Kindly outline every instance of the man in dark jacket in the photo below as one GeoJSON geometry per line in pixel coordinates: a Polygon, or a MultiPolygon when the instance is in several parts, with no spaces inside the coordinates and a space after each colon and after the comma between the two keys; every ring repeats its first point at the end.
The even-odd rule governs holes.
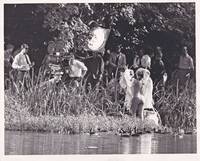
{"type": "Polygon", "coordinates": [[[133,64],[132,67],[135,72],[137,69],[141,67],[141,60],[144,54],[144,50],[141,48],[138,53],[138,54],[135,55],[133,60],[133,64]]]}
{"type": "Polygon", "coordinates": [[[156,46],[156,51],[154,59],[152,61],[151,71],[151,75],[153,80],[154,85],[158,85],[158,84],[162,86],[164,86],[166,82],[167,77],[167,73],[166,72],[164,63],[162,59],[162,55],[163,56],[161,48],[158,46],[157,48],[156,46]]]}
{"type": "Polygon", "coordinates": [[[14,46],[10,44],[9,44],[6,46],[6,50],[4,52],[4,76],[5,84],[4,82],[5,88],[6,89],[7,89],[10,82],[9,83],[9,79],[13,78],[12,77],[12,73],[11,75],[12,69],[12,63],[14,58],[13,55],[14,46]]]}
{"type": "Polygon", "coordinates": [[[96,52],[94,52],[92,57],[90,57],[84,60],[84,62],[87,68],[88,69],[86,74],[85,77],[87,81],[87,84],[91,84],[92,89],[93,88],[99,83],[100,83],[101,80],[104,72],[104,62],[102,57],[100,53],[96,52]]]}
{"type": "Polygon", "coordinates": [[[118,78],[120,77],[120,73],[123,72],[126,66],[126,58],[125,53],[124,55],[121,51],[121,47],[119,46],[118,45],[117,50],[116,52],[118,52],[114,55],[113,53],[111,56],[109,63],[111,67],[113,72],[112,73],[113,76],[118,78]]]}

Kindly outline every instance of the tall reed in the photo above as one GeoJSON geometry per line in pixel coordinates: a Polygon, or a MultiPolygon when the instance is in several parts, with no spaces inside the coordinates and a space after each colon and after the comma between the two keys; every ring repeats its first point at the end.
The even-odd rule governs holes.
{"type": "MultiPolygon", "coordinates": [[[[39,118],[45,116],[50,118],[54,117],[54,124],[58,117],[60,127],[63,127],[63,118],[68,118],[72,117],[77,121],[75,118],[81,118],[86,115],[90,116],[103,116],[104,120],[108,116],[119,116],[124,118],[120,122],[126,129],[132,127],[131,129],[136,126],[135,122],[131,119],[131,115],[127,120],[124,114],[123,101],[123,93],[116,81],[112,81],[105,87],[98,85],[95,89],[91,89],[86,92],[86,84],[84,83],[77,86],[72,83],[66,84],[62,82],[53,84],[51,83],[45,85],[44,83],[45,77],[40,71],[39,74],[36,78],[32,73],[32,77],[28,77],[26,86],[20,85],[13,80],[9,89],[5,91],[5,118],[7,125],[10,121],[14,121],[15,115],[20,116],[21,122],[25,118],[34,120],[34,117],[39,118]],[[116,89],[118,93],[116,96],[116,89]],[[25,115],[29,117],[25,117],[25,115]]],[[[190,82],[189,85],[184,88],[182,92],[179,92],[179,86],[169,86],[164,90],[155,90],[154,93],[155,103],[154,105],[160,114],[163,122],[166,126],[176,128],[180,127],[183,128],[196,128],[196,109],[195,84],[190,82]]],[[[111,129],[118,126],[115,122],[103,121],[108,124],[111,129]]],[[[80,119],[78,125],[72,125],[76,127],[83,128],[80,119]]],[[[89,123],[93,128],[94,120],[89,123]]],[[[72,126],[69,122],[65,124],[72,126]]],[[[103,120],[99,118],[95,121],[103,120]]]]}
{"type": "Polygon", "coordinates": [[[163,89],[159,90],[155,90],[154,95],[155,101],[156,99],[155,106],[156,108],[160,114],[162,119],[162,121],[166,126],[171,127],[176,129],[179,128],[185,129],[196,128],[196,88],[195,83],[190,80],[186,82],[186,84],[184,88],[180,88],[178,84],[174,84],[170,85],[164,90],[163,89]]]}

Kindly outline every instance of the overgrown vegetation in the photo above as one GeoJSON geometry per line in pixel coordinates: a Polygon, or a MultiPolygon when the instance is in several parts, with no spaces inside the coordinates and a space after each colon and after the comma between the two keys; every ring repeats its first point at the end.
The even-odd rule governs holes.
{"type": "Polygon", "coordinates": [[[154,96],[157,100],[155,104],[155,106],[160,114],[162,118],[163,124],[176,129],[177,128],[185,129],[186,130],[196,128],[196,87],[193,81],[191,80],[186,83],[186,84],[185,88],[180,91],[179,86],[177,85],[172,86],[172,85],[167,87],[165,91],[155,91],[154,96]]]}
{"type": "MultiPolygon", "coordinates": [[[[117,103],[114,97],[115,95],[115,82],[111,82],[106,88],[99,86],[94,90],[85,91],[85,86],[80,86],[66,85],[62,83],[44,86],[41,87],[41,82],[38,81],[32,84],[30,83],[27,89],[20,87],[16,84],[5,91],[5,129],[14,130],[50,131],[68,133],[77,133],[95,131],[112,131],[117,132],[122,129],[125,131],[132,131],[136,128],[141,130],[145,128],[151,130],[155,128],[160,129],[164,127],[159,127],[148,121],[141,122],[139,119],[136,119],[130,115],[125,114],[125,109],[123,106],[123,94],[119,86],[117,87],[118,95],[117,103]]],[[[155,91],[153,95],[157,97],[154,107],[155,106],[160,114],[165,127],[176,129],[180,128],[186,130],[196,128],[196,115],[195,92],[195,87],[189,86],[191,88],[187,87],[180,93],[176,93],[173,88],[168,87],[165,91],[163,91],[158,94],[159,91],[155,91]]]]}

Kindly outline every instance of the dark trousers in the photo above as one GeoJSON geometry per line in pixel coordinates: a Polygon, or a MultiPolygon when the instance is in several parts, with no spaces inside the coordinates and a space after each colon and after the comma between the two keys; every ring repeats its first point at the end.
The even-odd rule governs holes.
{"type": "Polygon", "coordinates": [[[26,89],[27,90],[30,86],[30,84],[31,80],[29,71],[15,71],[17,72],[16,77],[17,75],[16,82],[16,83],[20,89],[26,89]]]}

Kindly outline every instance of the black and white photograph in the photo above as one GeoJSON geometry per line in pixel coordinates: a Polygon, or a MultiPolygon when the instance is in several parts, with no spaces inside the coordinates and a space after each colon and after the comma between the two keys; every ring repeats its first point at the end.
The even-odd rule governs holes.
{"type": "Polygon", "coordinates": [[[4,34],[4,52],[4,87],[4,155],[71,155],[76,154],[83,155],[126,154],[197,154],[197,148],[196,64],[196,33],[195,29],[196,17],[196,2],[187,2],[143,3],[139,2],[127,3],[79,3],[3,3],[4,34]]]}

